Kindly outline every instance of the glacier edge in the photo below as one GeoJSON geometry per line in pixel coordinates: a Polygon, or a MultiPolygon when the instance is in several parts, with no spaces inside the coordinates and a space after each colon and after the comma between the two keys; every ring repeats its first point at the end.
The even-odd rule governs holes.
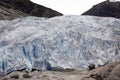
{"type": "Polygon", "coordinates": [[[35,69],[42,70],[49,69],[52,67],[74,68],[87,68],[88,64],[95,63],[95,65],[103,65],[108,62],[110,62],[119,61],[120,57],[120,20],[115,18],[105,18],[90,16],[63,16],[61,17],[57,17],[48,19],[33,17],[21,18],[10,21],[8,20],[4,21],[0,21],[0,70],[0,74],[6,74],[10,72],[15,70],[26,69],[35,69]]]}

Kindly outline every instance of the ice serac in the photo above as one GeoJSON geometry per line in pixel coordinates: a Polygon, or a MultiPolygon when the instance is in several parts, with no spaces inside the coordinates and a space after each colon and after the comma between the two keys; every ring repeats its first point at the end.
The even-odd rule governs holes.
{"type": "Polygon", "coordinates": [[[95,16],[65,16],[61,17],[57,17],[48,19],[47,18],[29,17],[25,18],[21,18],[10,21],[8,20],[4,21],[0,21],[0,74],[6,74],[10,72],[15,70],[26,69],[35,69],[42,70],[49,69],[52,67],[74,68],[86,68],[89,64],[93,63],[96,65],[103,65],[109,62],[113,62],[119,60],[120,60],[120,20],[115,18],[93,17],[95,16]]]}

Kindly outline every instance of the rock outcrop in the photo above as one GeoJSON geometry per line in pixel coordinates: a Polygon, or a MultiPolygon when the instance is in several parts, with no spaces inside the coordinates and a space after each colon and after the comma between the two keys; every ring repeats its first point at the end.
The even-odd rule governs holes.
{"type": "Polygon", "coordinates": [[[34,3],[29,0],[0,0],[0,17],[1,21],[3,19],[14,19],[27,16],[31,16],[44,17],[51,18],[49,17],[61,16],[62,14],[56,11],[45,7],[34,3]]]}
{"type": "Polygon", "coordinates": [[[80,68],[88,68],[89,64],[90,64],[94,63],[96,67],[98,65],[103,65],[110,62],[119,61],[120,59],[120,26],[120,20],[115,18],[104,18],[88,16],[64,16],[62,17],[58,17],[47,19],[36,17],[32,17],[22,18],[10,21],[9,20],[5,21],[0,21],[0,74],[6,74],[14,70],[28,69],[32,69],[43,70],[50,69],[53,67],[69,68],[73,69],[80,68]]]}
{"type": "Polygon", "coordinates": [[[96,16],[107,17],[111,17],[120,18],[120,2],[114,1],[116,2],[110,2],[106,1],[104,2],[103,2],[93,6],[91,9],[82,14],[83,15],[89,15],[96,16]]]}
{"type": "Polygon", "coordinates": [[[11,9],[5,8],[7,7],[0,6],[0,20],[10,20],[23,17],[30,16],[30,15],[20,11],[19,10],[11,9]]]}
{"type": "Polygon", "coordinates": [[[94,78],[97,80],[120,80],[120,62],[113,62],[115,63],[108,64],[100,69],[100,70],[97,71],[97,70],[90,76],[94,78]]]}

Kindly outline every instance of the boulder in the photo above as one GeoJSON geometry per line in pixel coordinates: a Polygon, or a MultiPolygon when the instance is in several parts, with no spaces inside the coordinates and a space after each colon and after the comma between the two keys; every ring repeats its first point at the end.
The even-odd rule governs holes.
{"type": "Polygon", "coordinates": [[[10,78],[15,79],[19,79],[19,75],[17,74],[12,75],[10,78]]]}
{"type": "Polygon", "coordinates": [[[88,66],[89,70],[95,69],[95,64],[91,64],[88,66]]]}
{"type": "Polygon", "coordinates": [[[28,74],[23,74],[23,78],[27,78],[27,79],[32,77],[28,74]]]}

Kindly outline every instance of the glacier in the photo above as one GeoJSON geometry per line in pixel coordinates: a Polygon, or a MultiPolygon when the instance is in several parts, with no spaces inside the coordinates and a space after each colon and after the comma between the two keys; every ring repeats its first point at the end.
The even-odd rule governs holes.
{"type": "Polygon", "coordinates": [[[74,68],[74,69],[79,68],[87,68],[89,64],[93,63],[97,66],[99,65],[103,65],[109,62],[119,61],[120,59],[120,20],[115,18],[108,17],[108,18],[104,17],[86,16],[62,16],[60,17],[49,18],[32,17],[20,18],[13,20],[1,20],[0,23],[0,75],[4,75],[16,70],[27,69],[31,70],[32,69],[43,70],[47,70],[51,69],[51,67],[74,68]]]}

